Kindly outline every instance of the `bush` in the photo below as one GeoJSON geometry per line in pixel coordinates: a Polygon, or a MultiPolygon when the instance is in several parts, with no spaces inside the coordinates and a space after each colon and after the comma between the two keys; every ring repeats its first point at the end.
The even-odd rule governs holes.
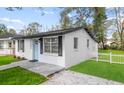
{"type": "Polygon", "coordinates": [[[15,54],[13,57],[16,58],[17,58],[15,54]]]}
{"type": "Polygon", "coordinates": [[[116,45],[110,45],[110,48],[115,50],[120,49],[120,47],[116,45]]]}
{"type": "Polygon", "coordinates": [[[27,58],[23,57],[20,59],[24,60],[27,58]]]}
{"type": "Polygon", "coordinates": [[[21,57],[19,56],[16,58],[21,59],[21,57]]]}
{"type": "Polygon", "coordinates": [[[108,50],[106,49],[109,49],[109,47],[110,46],[106,45],[105,44],[104,49],[108,50]]]}

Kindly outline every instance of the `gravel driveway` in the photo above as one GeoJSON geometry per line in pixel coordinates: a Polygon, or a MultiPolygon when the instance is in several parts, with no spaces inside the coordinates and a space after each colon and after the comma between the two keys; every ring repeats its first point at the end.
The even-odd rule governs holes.
{"type": "Polygon", "coordinates": [[[42,84],[49,85],[119,85],[122,84],[114,81],[108,80],[101,78],[85,74],[75,72],[67,70],[63,71],[62,71],[56,74],[47,81],[48,82],[46,82],[42,84]]]}

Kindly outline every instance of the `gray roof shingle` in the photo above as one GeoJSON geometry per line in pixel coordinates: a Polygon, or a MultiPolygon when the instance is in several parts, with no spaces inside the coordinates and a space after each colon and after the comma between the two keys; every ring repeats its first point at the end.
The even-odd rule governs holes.
{"type": "Polygon", "coordinates": [[[95,39],[94,35],[91,33],[92,32],[87,29],[82,27],[78,27],[74,28],[64,29],[52,31],[44,32],[42,32],[37,34],[24,36],[19,36],[12,38],[15,39],[24,39],[37,38],[41,37],[50,36],[61,35],[65,34],[76,31],[81,29],[85,29],[85,30],[91,37],[93,39],[97,42],[96,37],[95,39]]]}
{"type": "Polygon", "coordinates": [[[8,38],[12,37],[12,38],[21,36],[23,35],[14,35],[10,34],[6,34],[4,35],[0,35],[0,38],[8,38]]]}

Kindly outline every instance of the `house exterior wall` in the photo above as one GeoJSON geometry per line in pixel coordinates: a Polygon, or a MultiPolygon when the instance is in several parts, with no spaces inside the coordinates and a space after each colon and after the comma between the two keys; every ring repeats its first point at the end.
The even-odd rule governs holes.
{"type": "MultiPolygon", "coordinates": [[[[68,33],[62,36],[63,37],[62,40],[63,41],[62,44],[62,56],[58,56],[58,54],[46,53],[43,52],[43,54],[40,53],[40,40],[38,43],[38,60],[39,62],[43,62],[45,63],[57,65],[67,68],[74,65],[79,63],[85,60],[89,59],[93,57],[96,57],[98,52],[98,44],[89,36],[87,32],[82,30],[75,31],[70,33],[68,33]],[[74,37],[77,37],[78,39],[78,49],[74,49],[74,37]],[[87,39],[89,39],[89,48],[87,48],[87,39]]],[[[25,48],[24,52],[20,51],[18,51],[18,40],[15,40],[15,41],[16,53],[15,51],[16,56],[24,57],[29,60],[33,60],[33,39],[24,39],[24,48],[25,48]]]]}
{"type": "MultiPolygon", "coordinates": [[[[65,63],[64,54],[65,56],[64,49],[64,36],[63,38],[63,56],[58,56],[58,54],[52,54],[46,53],[40,54],[40,40],[38,43],[38,62],[48,63],[49,64],[58,65],[64,67],[65,67],[65,63]]],[[[15,40],[15,44],[16,50],[15,48],[16,53],[15,51],[16,56],[24,57],[29,60],[33,60],[33,39],[24,39],[24,48],[25,48],[24,52],[20,51],[18,51],[18,40],[15,40]]]]}
{"type": "MultiPolygon", "coordinates": [[[[50,64],[57,65],[64,67],[65,67],[65,49],[64,44],[65,46],[64,41],[65,43],[65,38],[63,35],[62,42],[63,40],[62,44],[63,42],[62,47],[63,47],[62,56],[58,56],[58,54],[54,54],[46,53],[40,54],[40,51],[39,54],[39,62],[42,62],[50,64]]],[[[40,45],[39,44],[39,46],[40,46],[40,45]]]]}
{"type": "Polygon", "coordinates": [[[97,49],[97,43],[90,37],[86,31],[83,31],[83,28],[80,32],[80,30],[78,31],[74,31],[76,32],[69,33],[65,35],[65,62],[66,68],[72,66],[81,62],[90,58],[95,57],[96,57],[98,52],[97,53],[98,49],[97,51],[98,47],[97,49]],[[78,38],[78,49],[74,49],[74,37],[78,38]],[[87,39],[89,39],[89,48],[87,48],[87,39]]]}
{"type": "Polygon", "coordinates": [[[15,40],[15,48],[16,46],[15,51],[15,55],[18,56],[23,57],[29,60],[32,60],[33,56],[32,52],[33,50],[32,45],[32,41],[34,40],[30,39],[24,39],[24,52],[20,50],[18,52],[18,40],[15,40]]]}
{"type": "Polygon", "coordinates": [[[0,41],[1,42],[3,42],[3,47],[4,48],[0,49],[0,55],[8,55],[13,54],[13,49],[11,48],[9,48],[9,44],[7,43],[11,42],[12,44],[12,40],[6,39],[5,40],[3,39],[1,40],[0,41]]]}

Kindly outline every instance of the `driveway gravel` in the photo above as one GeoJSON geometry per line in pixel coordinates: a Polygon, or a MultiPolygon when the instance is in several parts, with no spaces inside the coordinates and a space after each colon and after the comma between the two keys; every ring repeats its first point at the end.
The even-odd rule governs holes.
{"type": "Polygon", "coordinates": [[[52,76],[49,80],[42,84],[47,85],[121,85],[121,83],[109,80],[108,80],[101,78],[85,74],[74,72],[69,70],[66,70],[62,71],[56,74],[53,75],[55,76],[52,76]]]}

